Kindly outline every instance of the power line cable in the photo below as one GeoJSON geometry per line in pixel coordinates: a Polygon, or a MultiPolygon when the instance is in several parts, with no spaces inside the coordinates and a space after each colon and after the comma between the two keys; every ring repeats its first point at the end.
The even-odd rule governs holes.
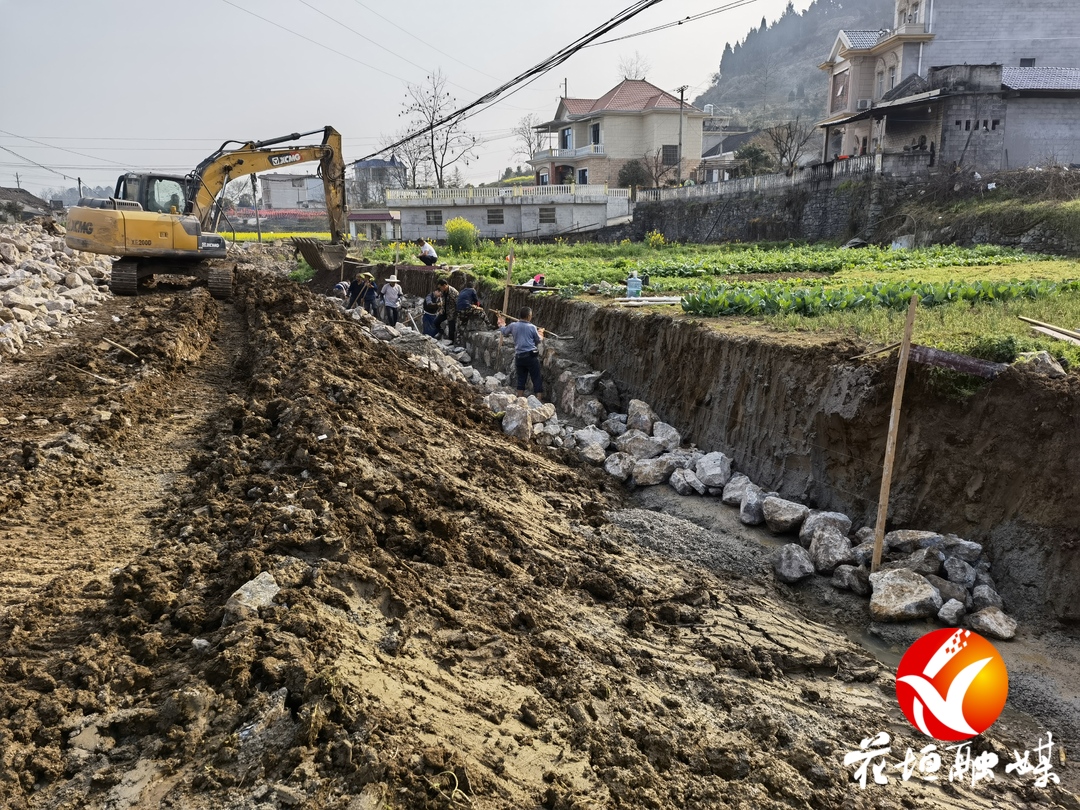
{"type": "MultiPolygon", "coordinates": [[[[473,71],[498,81],[498,77],[486,73],[463,62],[456,57],[439,49],[430,43],[425,43],[425,46],[436,52],[445,56],[473,71]]],[[[382,19],[411,37],[415,36],[414,32],[405,29],[359,0],[354,0],[355,3],[374,15],[382,19]]]]}
{"type": "Polygon", "coordinates": [[[391,150],[419,136],[446,125],[462,120],[470,110],[486,105],[496,99],[509,89],[542,75],[564,62],[591,42],[645,10],[657,4],[663,0],[641,0],[628,7],[603,24],[593,29],[546,59],[492,91],[467,105],[361,159],[368,159],[391,150]]]}
{"type": "Polygon", "coordinates": [[[73,181],[78,182],[77,178],[68,176],[57,170],[28,159],[23,156],[4,146],[0,146],[0,150],[6,151],[23,161],[27,163],[73,181]]]}
{"type": "Polygon", "coordinates": [[[286,27],[268,18],[244,8],[229,0],[222,0],[222,2],[272,25],[288,33],[301,38],[317,46],[377,72],[403,82],[408,83],[406,79],[357,59],[348,54],[335,49],[318,41],[286,27]]]}
{"type": "Polygon", "coordinates": [[[704,12],[688,16],[679,20],[657,26],[635,33],[594,43],[585,47],[591,47],[608,44],[653,33],[692,22],[743,6],[758,2],[758,0],[737,0],[723,6],[704,12]]]}
{"type": "Polygon", "coordinates": [[[95,160],[101,160],[106,163],[111,163],[115,165],[123,167],[125,165],[107,159],[99,158],[59,146],[53,146],[34,139],[12,133],[1,129],[0,133],[15,138],[37,144],[46,148],[55,149],[79,156],[95,160]]]}

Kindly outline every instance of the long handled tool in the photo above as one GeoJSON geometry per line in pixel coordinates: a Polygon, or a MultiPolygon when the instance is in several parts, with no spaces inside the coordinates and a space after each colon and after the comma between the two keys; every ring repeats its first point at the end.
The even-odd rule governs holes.
{"type": "MultiPolygon", "coordinates": [[[[561,336],[545,329],[545,335],[561,340],[568,340],[573,339],[573,336],[561,336]]],[[[494,313],[498,316],[502,317],[509,321],[519,321],[520,319],[515,318],[497,310],[486,310],[494,313]]]]}

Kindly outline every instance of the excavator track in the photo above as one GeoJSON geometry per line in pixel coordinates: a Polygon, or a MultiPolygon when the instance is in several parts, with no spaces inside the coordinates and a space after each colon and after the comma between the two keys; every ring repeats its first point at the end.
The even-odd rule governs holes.
{"type": "Polygon", "coordinates": [[[115,295],[136,295],[138,291],[138,266],[136,262],[130,261],[115,261],[112,267],[109,285],[110,291],[115,295]]]}
{"type": "Polygon", "coordinates": [[[207,271],[207,286],[212,297],[219,299],[227,299],[231,296],[233,283],[233,273],[235,266],[230,264],[210,266],[207,271]]]}

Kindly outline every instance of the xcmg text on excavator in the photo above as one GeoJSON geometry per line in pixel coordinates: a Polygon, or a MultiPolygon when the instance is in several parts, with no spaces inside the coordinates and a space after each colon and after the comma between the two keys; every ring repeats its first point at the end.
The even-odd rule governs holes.
{"type": "Polygon", "coordinates": [[[226,260],[226,241],[215,232],[223,201],[219,197],[232,179],[308,161],[320,161],[332,242],[312,257],[313,245],[304,245],[304,256],[323,266],[340,266],[346,254],[343,239],[346,228],[345,169],[340,133],[329,127],[261,141],[227,141],[186,176],[131,171],[119,177],[113,198],[84,198],[69,211],[66,244],[73,249],[115,256],[109,288],[116,294],[136,295],[140,280],[158,273],[195,276],[205,280],[213,297],[226,298],[231,294],[233,266],[226,260]],[[279,145],[321,132],[322,144],[279,145]]]}

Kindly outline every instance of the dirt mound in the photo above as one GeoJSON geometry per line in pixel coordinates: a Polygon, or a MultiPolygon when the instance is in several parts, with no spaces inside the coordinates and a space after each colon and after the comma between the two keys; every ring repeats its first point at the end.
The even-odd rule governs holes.
{"type": "MultiPolygon", "coordinates": [[[[70,556],[71,563],[25,602],[9,596],[0,611],[0,805],[11,808],[109,807],[509,808],[676,807],[804,808],[1042,806],[1050,800],[1076,804],[1063,790],[1038,791],[1017,777],[969,788],[911,781],[861,792],[842,765],[843,753],[880,729],[894,733],[894,751],[922,747],[896,710],[890,674],[836,632],[800,617],[768,586],[650,553],[633,534],[664,531],[655,520],[608,519],[625,505],[609,476],[505,437],[471,390],[418,370],[306,290],[240,268],[233,304],[218,304],[201,290],[116,302],[110,317],[53,356],[33,358],[2,383],[12,440],[4,440],[3,527],[70,556]],[[118,568],[74,533],[46,537],[50,503],[95,524],[80,529],[118,540],[143,518],[148,527],[142,553],[118,568]],[[137,502],[135,458],[168,445],[185,457],[154,502],[137,502]],[[229,595],[264,572],[281,590],[261,608],[236,607],[229,595]]],[[[1029,729],[1010,720],[976,742],[1003,757],[1033,744],[1029,729]]]]}

